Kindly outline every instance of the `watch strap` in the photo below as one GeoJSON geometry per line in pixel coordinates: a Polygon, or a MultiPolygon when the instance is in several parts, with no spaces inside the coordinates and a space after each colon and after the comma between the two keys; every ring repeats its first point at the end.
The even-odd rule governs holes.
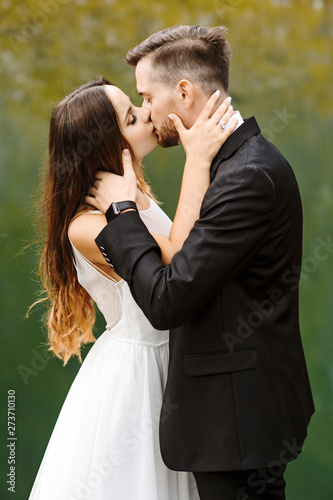
{"type": "Polygon", "coordinates": [[[136,203],[133,201],[129,200],[127,201],[115,202],[111,203],[110,207],[108,209],[105,214],[108,223],[112,220],[124,210],[131,208],[136,209],[134,210],[138,211],[136,203]]]}

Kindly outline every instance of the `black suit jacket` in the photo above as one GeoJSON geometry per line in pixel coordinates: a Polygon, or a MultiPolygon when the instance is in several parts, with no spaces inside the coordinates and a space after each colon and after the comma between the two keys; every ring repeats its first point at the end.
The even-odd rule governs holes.
{"type": "Polygon", "coordinates": [[[293,460],[300,452],[314,408],[300,336],[298,308],[298,288],[301,264],[302,232],[302,208],[297,182],[289,163],[273,145],[263,138],[255,118],[251,117],[229,137],[214,160],[211,169],[211,184],[205,195],[198,219],[181,249],[167,266],[163,264],[159,247],[136,212],[126,212],[111,221],[95,240],[97,244],[114,266],[116,272],[128,282],[134,298],[154,327],[161,330],[170,329],[170,357],[168,378],[160,420],[160,443],[163,460],[170,469],[194,471],[237,470],[264,467],[293,460]]]}

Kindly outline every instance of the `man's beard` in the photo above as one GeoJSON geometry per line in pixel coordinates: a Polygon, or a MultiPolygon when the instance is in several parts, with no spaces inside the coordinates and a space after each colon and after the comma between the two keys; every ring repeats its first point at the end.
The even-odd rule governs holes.
{"type": "Polygon", "coordinates": [[[160,128],[158,132],[158,141],[160,146],[164,148],[175,146],[179,144],[179,135],[171,119],[167,117],[167,119],[163,121],[160,128]]]}

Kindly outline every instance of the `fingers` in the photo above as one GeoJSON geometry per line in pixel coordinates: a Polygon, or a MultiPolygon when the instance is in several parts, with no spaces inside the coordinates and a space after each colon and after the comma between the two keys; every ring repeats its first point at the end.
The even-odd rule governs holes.
{"type": "MultiPolygon", "coordinates": [[[[218,119],[217,124],[222,126],[223,129],[236,112],[233,109],[229,108],[224,114],[223,116],[219,116],[218,119]]],[[[215,124],[215,121],[214,122],[215,124]]]]}
{"type": "Polygon", "coordinates": [[[93,180],[92,184],[89,188],[87,195],[85,199],[87,203],[97,208],[103,212],[105,212],[110,204],[110,200],[114,200],[118,199],[120,201],[128,199],[136,200],[137,188],[137,180],[135,172],[133,168],[131,155],[129,151],[125,149],[122,154],[123,172],[123,176],[121,175],[103,171],[97,171],[93,180]]]}
{"type": "MultiPolygon", "coordinates": [[[[128,149],[124,149],[122,152],[122,160],[123,164],[124,174],[125,176],[125,172],[130,173],[134,172],[133,168],[131,155],[128,149]]],[[[94,179],[94,183],[93,186],[97,188],[98,187],[98,183],[102,181],[107,177],[115,176],[119,175],[112,172],[102,171],[96,171],[94,179]]]]}
{"type": "Polygon", "coordinates": [[[168,114],[169,118],[173,121],[176,129],[179,135],[181,136],[183,131],[186,130],[184,126],[182,121],[178,115],[174,114],[168,114]]]}
{"type": "Polygon", "coordinates": [[[103,171],[96,171],[94,180],[98,180],[98,181],[102,180],[103,177],[103,173],[104,174],[106,173],[103,171]]]}
{"type": "Polygon", "coordinates": [[[227,97],[218,107],[211,117],[212,121],[216,122],[216,123],[222,119],[224,121],[223,122],[227,123],[233,114],[233,108],[231,105],[231,98],[227,97]]]}
{"type": "Polygon", "coordinates": [[[88,195],[88,196],[85,197],[85,202],[88,204],[96,207],[96,201],[94,197],[88,195]]]}
{"type": "Polygon", "coordinates": [[[237,116],[233,118],[230,124],[225,131],[224,129],[223,131],[223,135],[225,139],[229,137],[232,134],[236,127],[238,123],[238,118],[237,116]]]}
{"type": "Polygon", "coordinates": [[[198,120],[203,120],[203,121],[208,119],[214,107],[220,96],[220,92],[218,89],[217,91],[213,93],[206,103],[201,112],[198,118],[198,120]]]}
{"type": "Polygon", "coordinates": [[[122,152],[122,158],[124,174],[124,178],[126,176],[135,174],[133,167],[131,155],[128,149],[124,149],[122,152]]]}

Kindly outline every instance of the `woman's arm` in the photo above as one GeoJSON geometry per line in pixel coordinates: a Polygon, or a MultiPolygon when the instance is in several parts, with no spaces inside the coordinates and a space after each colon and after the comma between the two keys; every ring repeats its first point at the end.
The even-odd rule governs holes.
{"type": "Polygon", "coordinates": [[[230,104],[230,100],[226,99],[211,118],[207,118],[218,97],[213,94],[196,123],[189,131],[183,127],[177,116],[173,118],[186,153],[186,157],[179,200],[175,216],[169,237],[164,236],[154,233],[152,235],[160,247],[164,264],[170,263],[173,256],[181,249],[183,244],[199,215],[203,198],[210,184],[210,164],[220,148],[236,127],[237,121],[236,119],[224,133],[220,126],[215,124],[221,119],[226,124],[234,113],[230,104]]]}
{"type": "Polygon", "coordinates": [[[197,161],[192,162],[188,159],[186,159],[182,180],[181,190],[176,212],[169,236],[167,237],[153,232],[152,235],[160,247],[162,255],[162,261],[166,264],[170,263],[173,255],[181,249],[183,244],[195,222],[199,217],[199,213],[203,198],[210,184],[210,162],[204,161],[199,165],[197,161]]]}
{"type": "MultiPolygon", "coordinates": [[[[176,127],[186,154],[186,158],[179,201],[169,237],[153,233],[152,235],[161,249],[162,259],[165,264],[169,264],[172,258],[181,248],[195,222],[198,218],[203,198],[209,186],[211,163],[222,145],[236,128],[237,120],[233,121],[225,132],[218,122],[222,120],[226,124],[234,112],[230,106],[230,100],[225,99],[212,115],[212,111],[220,95],[214,93],[207,102],[194,125],[189,129],[185,129],[178,115],[171,115],[176,127]]],[[[103,265],[105,270],[105,261],[94,241],[101,230],[101,224],[107,225],[103,214],[96,225],[88,219],[92,215],[82,215],[71,224],[69,235],[73,244],[86,258],[97,265],[103,265]]],[[[131,176],[134,188],[133,197],[136,190],[136,182],[134,186],[134,173],[130,157],[124,157],[124,177],[109,173],[99,172],[99,177],[90,191],[94,196],[87,196],[86,201],[103,212],[109,207],[111,201],[117,194],[120,183],[125,182],[125,176],[131,176]]],[[[131,199],[130,195],[125,199],[131,199]]]]}

